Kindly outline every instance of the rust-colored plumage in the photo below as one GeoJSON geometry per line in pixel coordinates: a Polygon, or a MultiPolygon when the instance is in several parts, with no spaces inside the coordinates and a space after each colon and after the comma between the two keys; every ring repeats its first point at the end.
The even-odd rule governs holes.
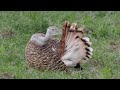
{"type": "Polygon", "coordinates": [[[65,42],[68,32],[68,31],[70,27],[70,23],[66,21],[62,29],[63,34],[62,35],[60,43],[60,49],[59,47],[60,51],[60,56],[62,57],[63,54],[65,50],[65,42]]]}

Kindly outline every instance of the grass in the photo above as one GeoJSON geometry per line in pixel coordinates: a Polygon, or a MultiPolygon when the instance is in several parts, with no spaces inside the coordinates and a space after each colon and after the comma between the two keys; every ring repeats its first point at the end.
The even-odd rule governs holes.
{"type": "Polygon", "coordinates": [[[120,78],[120,26],[120,12],[118,11],[67,11],[16,11],[1,11],[0,14],[0,78],[4,78],[8,76],[9,77],[17,79],[116,79],[120,78]],[[25,47],[32,34],[33,34],[40,31],[45,32],[47,27],[51,25],[55,25],[61,29],[63,24],[65,20],[69,20],[71,22],[77,22],[80,26],[84,26],[88,29],[88,33],[85,35],[91,38],[89,39],[93,42],[92,46],[94,50],[93,58],[83,65],[84,70],[79,72],[74,72],[71,74],[66,73],[62,72],[58,72],[46,71],[44,72],[40,70],[30,69],[26,69],[27,66],[25,62],[25,47]],[[4,34],[8,32],[13,32],[13,37],[12,34],[4,34]]]}

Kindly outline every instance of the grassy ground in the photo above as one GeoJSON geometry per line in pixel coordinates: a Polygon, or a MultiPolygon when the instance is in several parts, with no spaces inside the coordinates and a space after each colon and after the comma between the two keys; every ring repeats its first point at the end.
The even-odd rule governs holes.
{"type": "Polygon", "coordinates": [[[39,79],[37,78],[44,79],[95,79],[111,79],[116,78],[114,79],[120,78],[120,26],[120,12],[114,11],[116,12],[107,12],[103,11],[103,12],[98,11],[94,12],[90,11],[80,12],[77,11],[73,12],[60,11],[62,12],[53,11],[47,12],[48,11],[34,12],[30,12],[24,11],[26,12],[19,12],[21,11],[16,12],[10,11],[12,12],[1,11],[0,14],[0,78],[5,78],[26,79],[39,79]],[[94,50],[94,54],[93,57],[90,61],[83,65],[84,70],[79,72],[75,72],[71,74],[69,74],[62,72],[57,72],[47,71],[45,72],[32,69],[27,69],[26,66],[27,68],[25,61],[25,47],[32,34],[36,32],[41,31],[45,32],[47,27],[50,25],[55,25],[60,28],[61,28],[65,20],[69,20],[71,22],[76,22],[81,26],[85,26],[88,30],[87,36],[90,37],[91,40],[93,44],[92,46],[94,50]]]}

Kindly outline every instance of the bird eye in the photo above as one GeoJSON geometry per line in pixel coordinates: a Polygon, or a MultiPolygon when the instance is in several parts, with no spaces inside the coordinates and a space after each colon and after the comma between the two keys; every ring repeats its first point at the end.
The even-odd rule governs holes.
{"type": "Polygon", "coordinates": [[[51,30],[54,31],[54,29],[51,30]]]}

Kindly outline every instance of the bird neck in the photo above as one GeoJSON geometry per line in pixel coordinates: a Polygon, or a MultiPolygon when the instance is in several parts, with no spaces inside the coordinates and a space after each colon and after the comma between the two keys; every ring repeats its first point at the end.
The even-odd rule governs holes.
{"type": "Polygon", "coordinates": [[[51,38],[51,34],[50,36],[47,32],[45,36],[45,41],[47,41],[51,38]]]}

